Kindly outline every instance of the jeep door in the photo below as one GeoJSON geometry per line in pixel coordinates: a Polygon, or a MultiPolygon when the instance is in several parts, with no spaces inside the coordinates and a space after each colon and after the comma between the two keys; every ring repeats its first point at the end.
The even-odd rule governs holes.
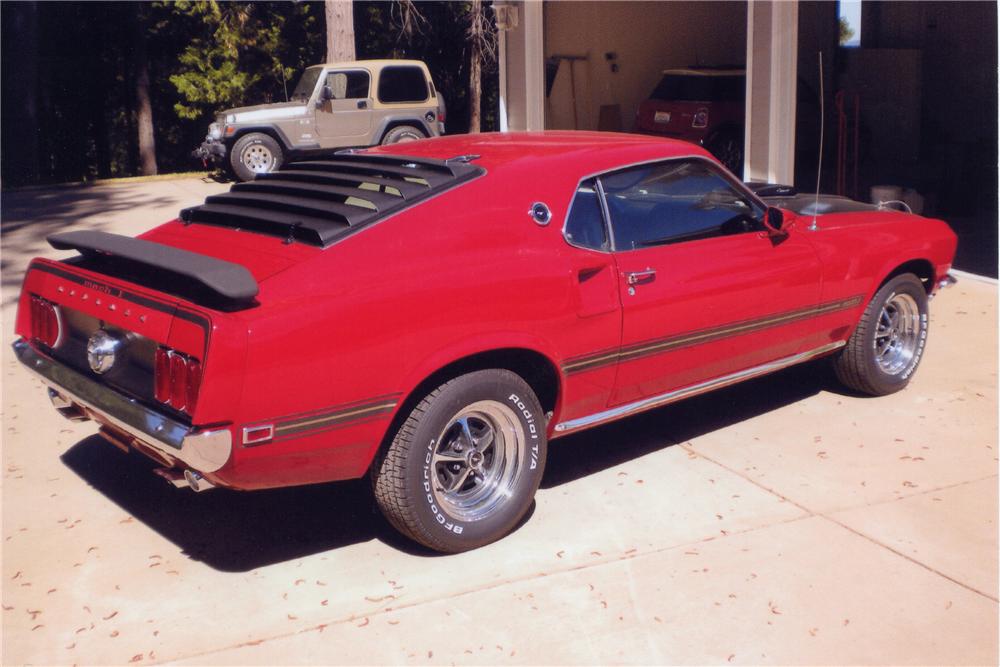
{"type": "Polygon", "coordinates": [[[316,110],[316,128],[321,147],[331,147],[370,144],[369,137],[372,126],[371,76],[368,71],[361,69],[327,70],[324,76],[324,84],[328,89],[326,96],[321,88],[318,106],[316,110]]]}
{"type": "Polygon", "coordinates": [[[821,272],[819,258],[810,243],[794,229],[781,236],[769,235],[762,223],[766,208],[707,159],[692,158],[641,165],[602,176],[599,181],[606,200],[618,268],[623,316],[618,372],[611,405],[619,405],[741,371],[800,352],[816,323],[812,314],[819,302],[821,272]]]}

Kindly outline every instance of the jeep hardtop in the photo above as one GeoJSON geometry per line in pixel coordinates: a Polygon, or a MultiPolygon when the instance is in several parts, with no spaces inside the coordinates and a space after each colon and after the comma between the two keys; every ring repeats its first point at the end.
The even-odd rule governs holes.
{"type": "Polygon", "coordinates": [[[287,102],[227,109],[218,114],[204,141],[193,154],[207,162],[223,163],[239,181],[251,180],[257,174],[277,170],[287,159],[333,152],[337,149],[397,143],[444,134],[445,105],[424,62],[415,60],[362,60],[314,65],[304,71],[287,102]]]}

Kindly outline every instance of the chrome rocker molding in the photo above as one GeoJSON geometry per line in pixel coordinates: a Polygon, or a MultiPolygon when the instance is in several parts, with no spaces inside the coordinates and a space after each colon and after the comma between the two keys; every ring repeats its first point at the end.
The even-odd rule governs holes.
{"type": "Polygon", "coordinates": [[[637,413],[655,408],[716,389],[779,370],[797,364],[833,351],[845,345],[846,341],[838,341],[811,350],[728,375],[631,403],[606,410],[595,414],[560,423],[555,426],[555,432],[560,435],[612,421],[637,413]]]}
{"type": "Polygon", "coordinates": [[[73,408],[74,404],[98,415],[102,419],[170,458],[179,460],[198,471],[209,473],[220,469],[229,459],[232,448],[232,437],[228,429],[199,432],[142,405],[37,352],[21,338],[12,345],[17,359],[49,387],[53,404],[66,417],[77,420],[84,418],[84,412],[73,408]]]}

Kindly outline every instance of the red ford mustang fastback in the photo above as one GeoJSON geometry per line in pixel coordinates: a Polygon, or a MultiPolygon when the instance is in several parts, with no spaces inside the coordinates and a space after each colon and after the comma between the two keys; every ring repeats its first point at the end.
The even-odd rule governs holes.
{"type": "Polygon", "coordinates": [[[458,551],[481,546],[508,533],[526,513],[543,473],[547,440],[818,357],[829,356],[840,380],[855,391],[882,395],[904,388],[918,364],[926,342],[928,298],[948,277],[957,239],[944,222],[830,197],[797,197],[786,191],[754,190],[735,180],[707,152],[688,143],[630,135],[548,132],[454,137],[340,154],[326,160],[296,163],[212,197],[136,239],[86,230],[52,235],[51,245],[80,253],[63,261],[33,260],[26,275],[18,310],[16,355],[47,384],[55,408],[71,419],[94,419],[107,440],[160,461],[163,475],[179,486],[257,489],[371,476],[376,499],[391,524],[433,550],[458,551]]]}

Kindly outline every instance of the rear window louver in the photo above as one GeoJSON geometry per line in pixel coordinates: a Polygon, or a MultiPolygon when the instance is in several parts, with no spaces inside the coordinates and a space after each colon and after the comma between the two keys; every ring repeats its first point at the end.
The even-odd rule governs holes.
{"type": "Polygon", "coordinates": [[[331,159],[292,162],[276,172],[260,174],[252,181],[233,185],[229,192],[208,197],[203,205],[182,210],[180,216],[183,222],[224,226],[283,237],[289,240],[326,247],[347,234],[486,172],[480,167],[456,160],[441,160],[403,156],[359,153],[337,155],[331,159]]]}

